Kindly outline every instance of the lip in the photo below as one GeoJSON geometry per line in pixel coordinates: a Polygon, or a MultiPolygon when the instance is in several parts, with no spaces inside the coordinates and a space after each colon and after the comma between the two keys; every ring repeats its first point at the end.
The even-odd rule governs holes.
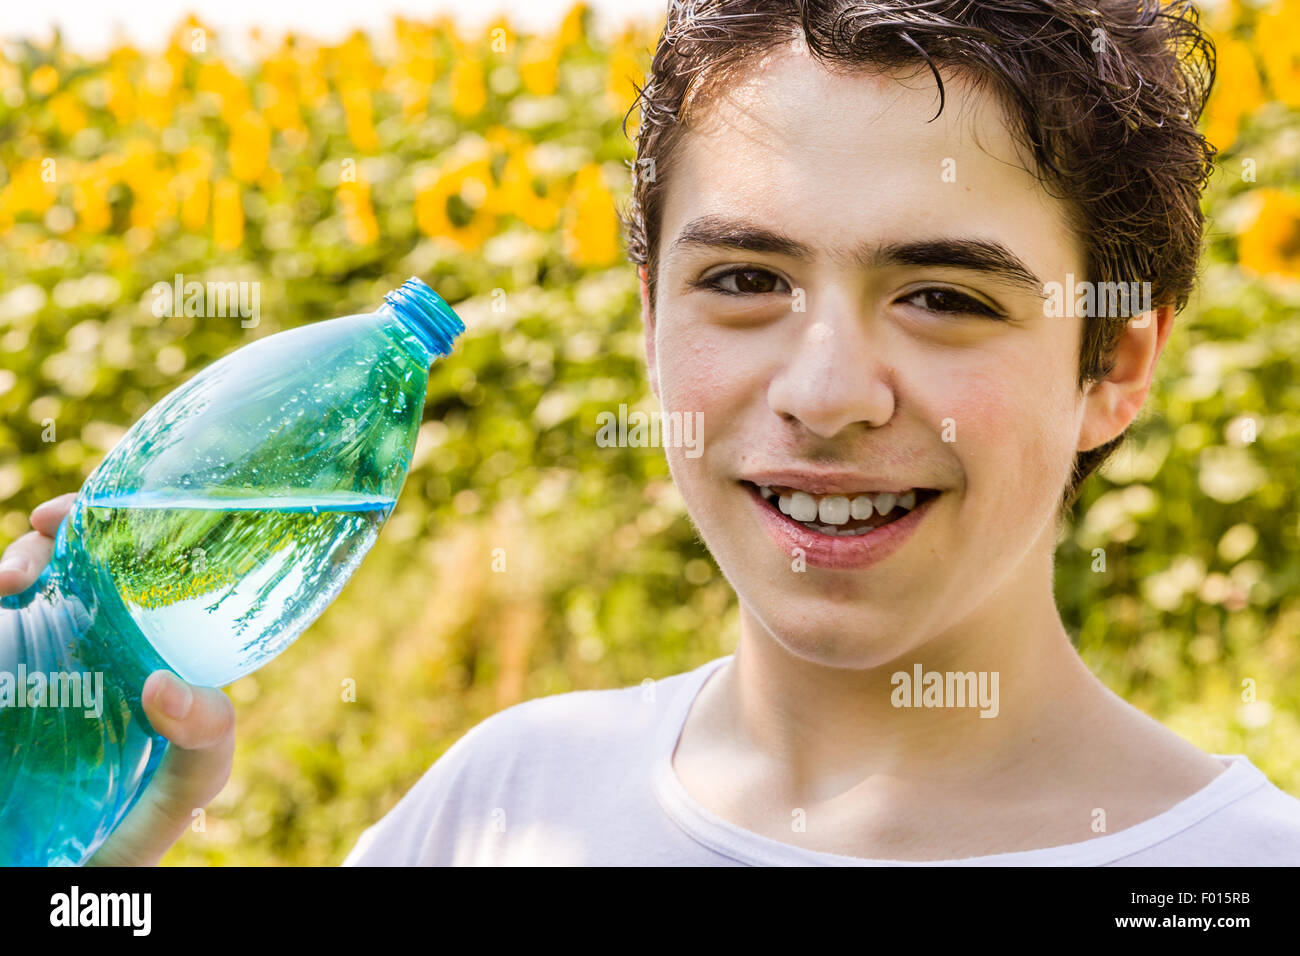
{"type": "Polygon", "coordinates": [[[819,495],[840,494],[844,495],[890,493],[901,494],[913,489],[939,490],[922,484],[900,485],[896,478],[887,478],[858,473],[836,472],[784,471],[767,471],[738,477],[742,480],[759,486],[791,488],[819,495]]]}
{"type": "MultiPolygon", "coordinates": [[[[742,485],[757,510],[764,529],[787,556],[796,548],[802,549],[807,564],[815,567],[834,570],[867,568],[882,562],[905,544],[928,514],[933,503],[942,497],[942,492],[919,504],[906,515],[861,536],[832,536],[811,530],[772,508],[761,496],[756,486],[742,485]]],[[[832,488],[827,494],[840,490],[832,488]]]]}

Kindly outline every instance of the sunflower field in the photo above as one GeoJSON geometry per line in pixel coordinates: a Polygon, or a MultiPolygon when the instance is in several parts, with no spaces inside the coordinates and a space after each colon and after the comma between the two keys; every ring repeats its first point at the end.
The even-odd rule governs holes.
{"type": "MultiPolygon", "coordinates": [[[[431,376],[425,420],[405,490],[375,548],[332,607],[278,660],[227,688],[238,713],[235,772],[203,821],[164,857],[164,864],[334,865],[456,739],[490,714],[530,697],[665,678],[733,650],[738,634],[736,598],[695,535],[658,449],[598,447],[595,416],[608,408],[657,409],[645,375],[636,270],[627,263],[616,213],[630,193],[636,96],[663,20],[597,30],[594,12],[579,2],[550,30],[525,34],[504,18],[472,32],[451,19],[396,20],[383,36],[358,32],[337,43],[253,35],[240,51],[196,17],[177,24],[165,49],[141,51],[124,42],[100,56],[9,36],[0,48],[0,547],[26,532],[32,507],[76,487],[142,412],[210,362],[254,338],[313,321],[371,310],[408,276],[421,276],[458,310],[469,330],[431,376]],[[154,313],[154,286],[175,278],[259,283],[259,321],[154,313]]],[[[1209,221],[1201,291],[1178,321],[1131,443],[1086,489],[1058,549],[1057,600],[1087,662],[1117,692],[1210,752],[1246,754],[1287,791],[1300,795],[1300,335],[1300,0],[1260,7],[1227,1],[1205,9],[1219,49],[1219,82],[1205,119],[1220,167],[1204,203],[1209,221]]]]}

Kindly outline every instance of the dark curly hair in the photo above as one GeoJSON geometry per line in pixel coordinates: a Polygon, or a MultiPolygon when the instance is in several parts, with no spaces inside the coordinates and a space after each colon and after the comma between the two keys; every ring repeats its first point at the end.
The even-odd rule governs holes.
{"type": "MultiPolygon", "coordinates": [[[[1065,202],[1085,253],[1086,280],[1094,282],[1150,281],[1153,303],[1183,309],[1195,283],[1204,227],[1199,197],[1212,171],[1215,151],[1196,127],[1214,79],[1215,51],[1191,2],[1169,4],[1144,0],[1029,0],[882,2],[855,0],[672,0],[645,84],[623,122],[640,107],[632,196],[621,216],[630,261],[644,268],[649,302],[654,307],[662,209],[675,151],[692,111],[755,55],[800,38],[827,66],[881,71],[911,66],[933,73],[943,110],[942,66],[997,95],[1019,140],[1030,149],[1046,191],[1065,202]],[[653,159],[654,176],[634,175],[653,159]]],[[[1098,317],[1085,320],[1080,350],[1079,389],[1109,374],[1126,319],[1098,317]]],[[[1075,502],[1082,482],[1121,444],[1124,436],[1077,456],[1063,500],[1063,511],[1075,502]]]]}

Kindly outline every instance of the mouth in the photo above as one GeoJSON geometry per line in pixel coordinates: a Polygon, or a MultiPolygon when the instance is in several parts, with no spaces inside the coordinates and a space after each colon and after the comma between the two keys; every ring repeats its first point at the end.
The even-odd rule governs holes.
{"type": "Polygon", "coordinates": [[[899,549],[912,537],[942,494],[939,490],[927,488],[902,488],[887,492],[844,493],[841,488],[835,488],[834,493],[817,493],[788,486],[764,485],[741,479],[740,484],[753,502],[762,526],[773,541],[787,555],[803,560],[809,566],[832,570],[861,570],[883,561],[899,549]]]}
{"type": "Polygon", "coordinates": [[[834,537],[859,537],[869,535],[872,531],[900,520],[938,496],[938,489],[914,488],[901,492],[864,492],[852,494],[817,494],[785,486],[761,486],[742,479],[740,483],[761,499],[767,507],[777,512],[791,523],[813,533],[834,537]]]}

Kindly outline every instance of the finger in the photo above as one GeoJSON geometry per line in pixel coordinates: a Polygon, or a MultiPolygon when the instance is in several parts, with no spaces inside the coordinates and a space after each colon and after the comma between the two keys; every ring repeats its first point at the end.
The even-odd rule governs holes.
{"type": "Polygon", "coordinates": [[[30,520],[33,528],[52,538],[56,535],[59,525],[70,510],[72,505],[76,498],[77,493],[67,493],[42,503],[31,512],[30,520]]]}
{"type": "Polygon", "coordinates": [[[146,714],[156,730],[178,747],[191,750],[211,748],[229,736],[233,739],[234,709],[230,699],[219,689],[201,687],[185,683],[169,671],[159,670],[149,676],[142,691],[142,701],[146,714]]]}
{"type": "Polygon", "coordinates": [[[9,546],[0,560],[0,595],[17,594],[29,588],[50,560],[54,544],[53,539],[34,530],[20,537],[9,546]]]}
{"type": "Polygon", "coordinates": [[[85,863],[89,866],[154,866],[188,829],[197,815],[195,811],[204,808],[222,789],[229,778],[232,762],[234,742],[232,733],[228,746],[196,751],[170,747],[144,793],[103,845],[85,863]]]}
{"type": "Polygon", "coordinates": [[[101,848],[86,863],[97,866],[154,865],[191,825],[195,811],[207,805],[222,789],[230,776],[235,742],[233,705],[221,690],[187,685],[165,670],[150,675],[141,698],[153,727],[173,742],[144,794],[101,848]],[[172,691],[189,691],[184,717],[173,718],[164,709],[174,702],[185,704],[185,693],[173,700],[172,691]]]}
{"type": "Polygon", "coordinates": [[[185,684],[173,675],[164,673],[165,679],[151,674],[160,690],[154,692],[145,708],[151,724],[172,742],[147,795],[151,810],[149,827],[158,829],[156,844],[148,848],[160,857],[191,824],[194,810],[204,807],[220,792],[229,778],[233,762],[235,713],[230,699],[219,689],[198,687],[185,684]],[[176,719],[162,712],[174,701],[167,684],[188,691],[191,699],[186,716],[176,719]]]}

